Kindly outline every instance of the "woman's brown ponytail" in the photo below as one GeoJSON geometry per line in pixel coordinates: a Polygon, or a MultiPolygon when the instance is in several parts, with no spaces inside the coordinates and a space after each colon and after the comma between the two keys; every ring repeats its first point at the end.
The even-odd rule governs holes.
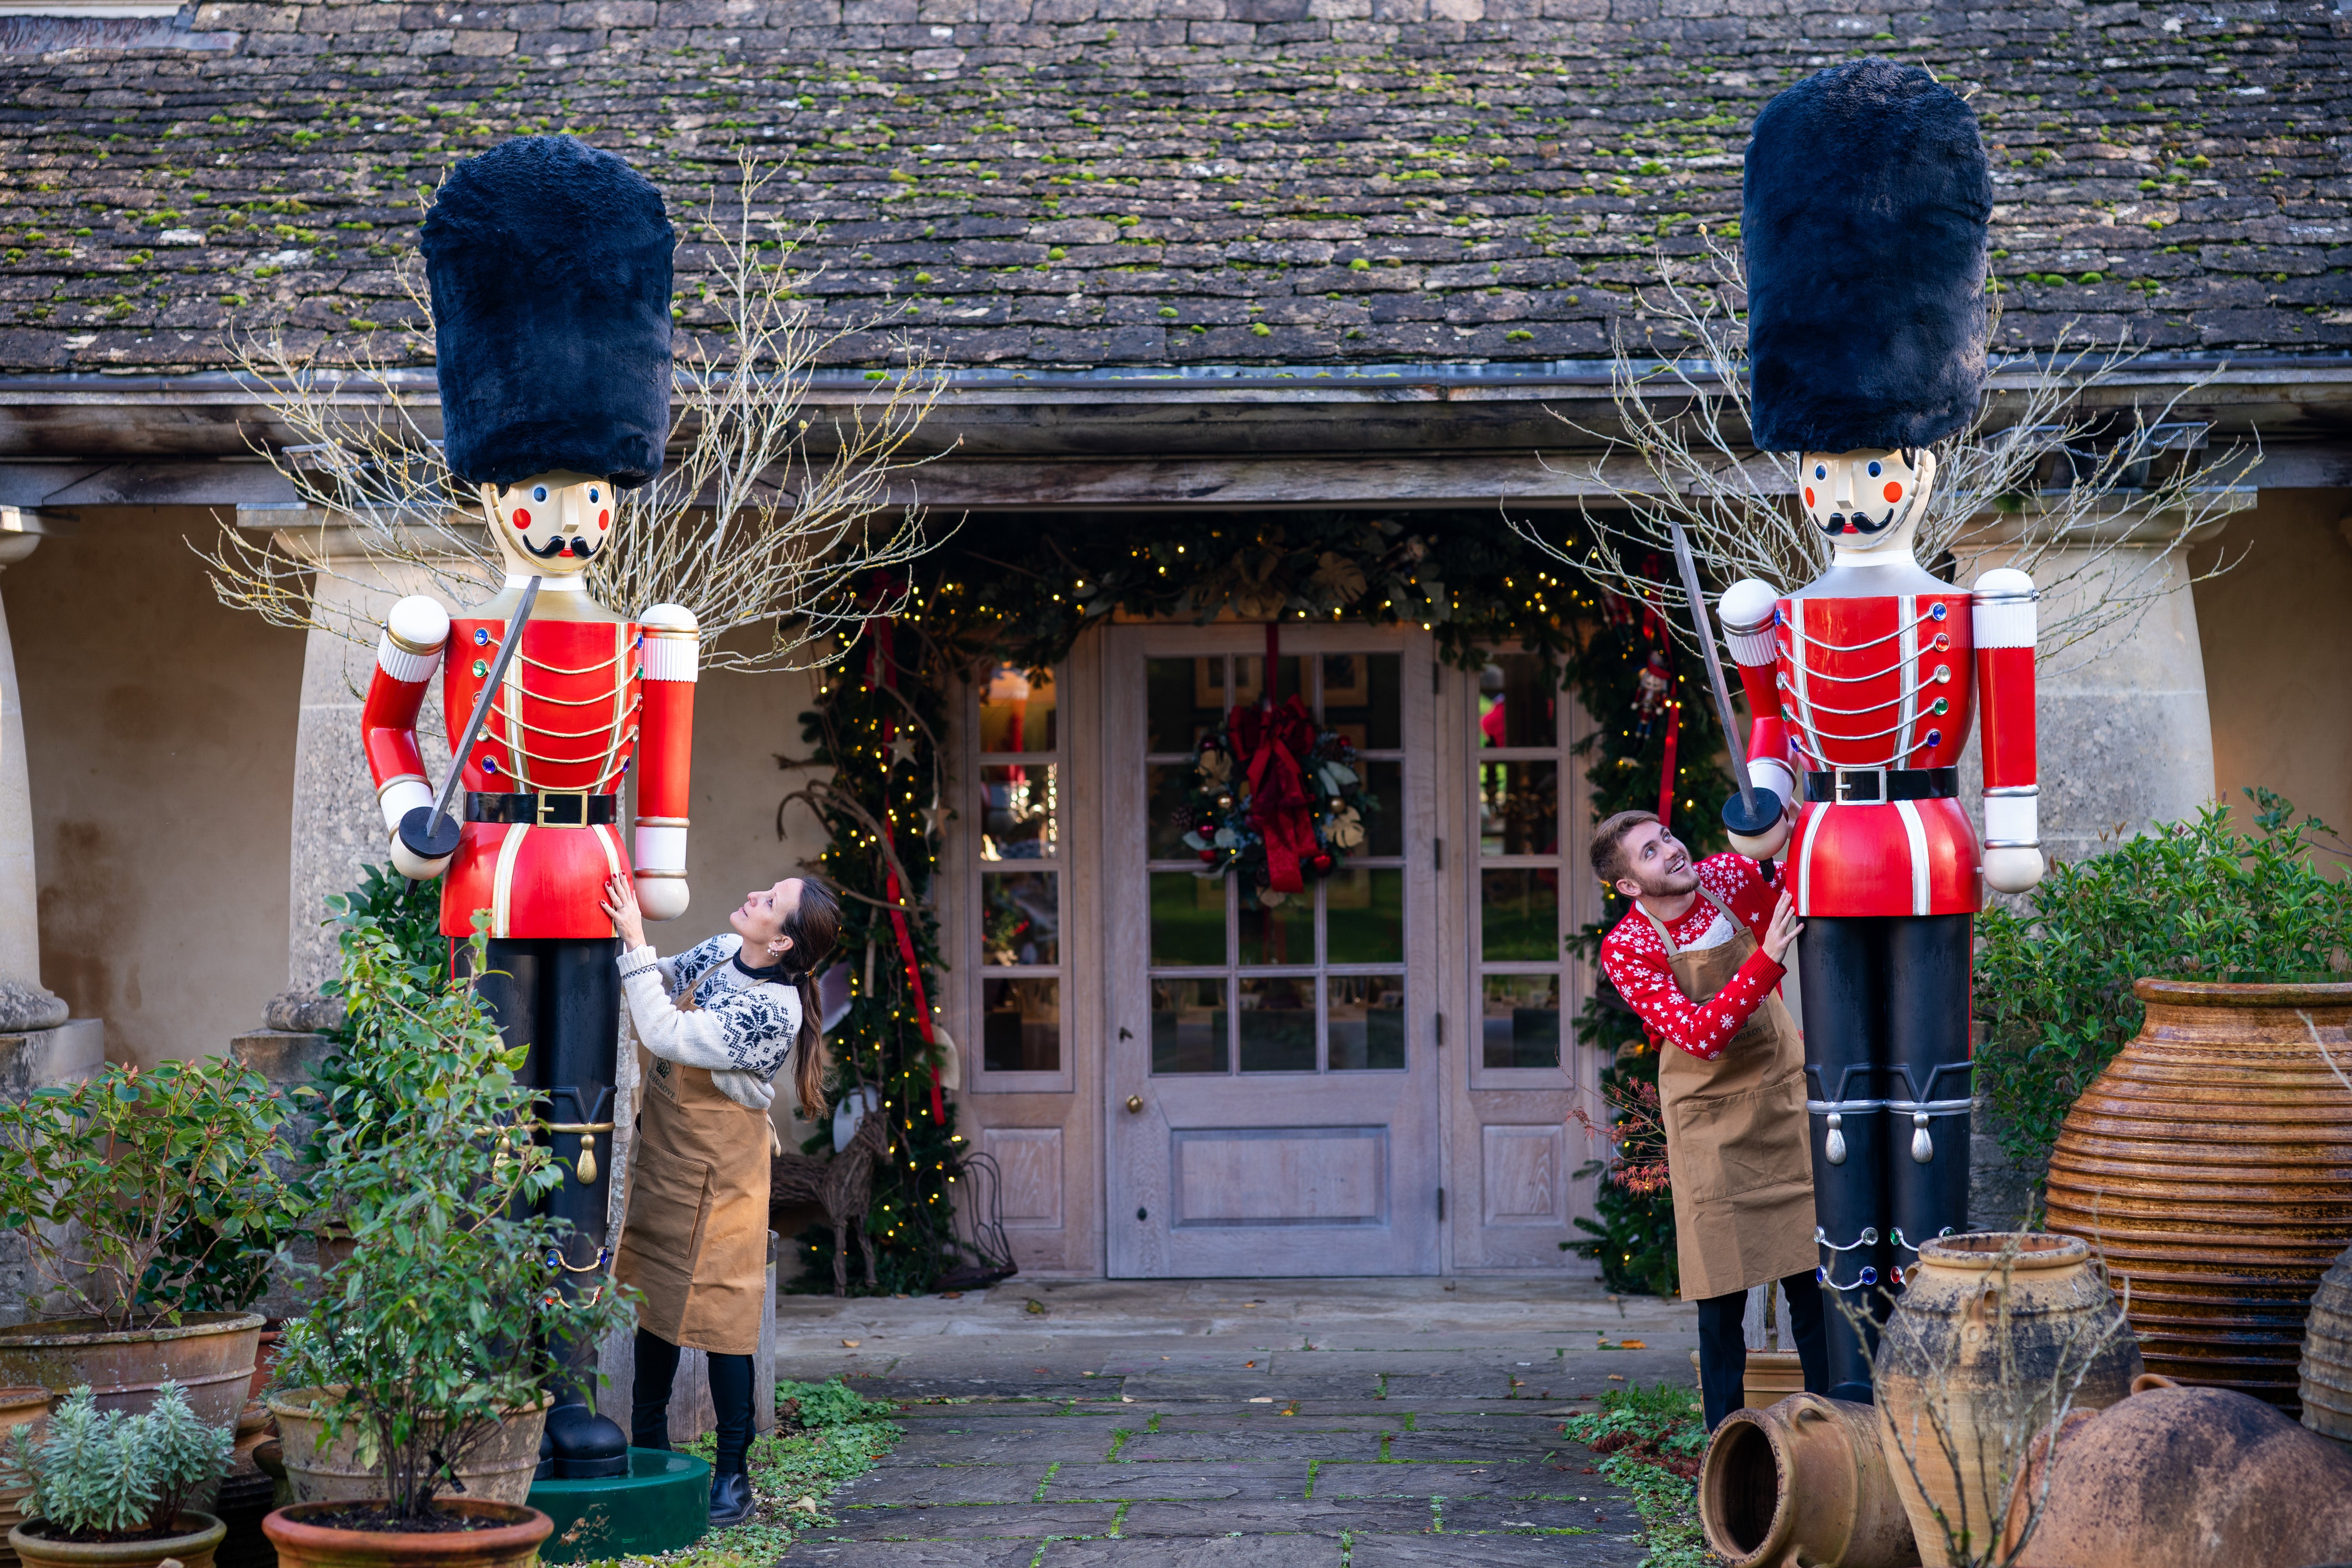
{"type": "Polygon", "coordinates": [[[803,877],[797,908],[782,924],[782,933],[793,942],[785,962],[793,974],[801,1005],[801,1025],[795,1043],[794,1086],[802,1118],[814,1121],[825,1113],[824,1081],[825,1068],[817,977],[835,947],[840,925],[840,906],[834,893],[821,879],[803,877]]]}

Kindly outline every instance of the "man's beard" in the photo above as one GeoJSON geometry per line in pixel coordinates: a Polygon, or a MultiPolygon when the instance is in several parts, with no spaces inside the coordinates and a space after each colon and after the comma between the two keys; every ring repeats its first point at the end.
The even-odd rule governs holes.
{"type": "Polygon", "coordinates": [[[1699,885],[1695,863],[1686,863],[1679,873],[1635,871],[1633,876],[1641,887],[1643,897],[1656,899],[1677,897],[1694,891],[1699,885]]]}

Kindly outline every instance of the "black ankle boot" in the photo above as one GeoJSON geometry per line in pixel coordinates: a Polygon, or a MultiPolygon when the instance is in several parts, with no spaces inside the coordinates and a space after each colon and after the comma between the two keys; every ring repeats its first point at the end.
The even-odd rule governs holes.
{"type": "Polygon", "coordinates": [[[747,1475],[742,1473],[714,1475],[709,1502],[709,1523],[711,1528],[721,1529],[742,1523],[751,1517],[754,1508],[755,1498],[747,1475]]]}

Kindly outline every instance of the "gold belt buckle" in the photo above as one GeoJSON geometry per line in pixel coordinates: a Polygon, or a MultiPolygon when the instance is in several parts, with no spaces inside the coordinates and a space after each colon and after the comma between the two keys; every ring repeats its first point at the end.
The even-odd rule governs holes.
{"type": "Polygon", "coordinates": [[[534,826],[544,827],[584,827],[589,826],[586,804],[590,793],[584,790],[571,791],[541,791],[538,793],[534,813],[534,826]],[[551,803],[561,800],[576,801],[578,808],[577,820],[572,822],[551,821],[549,816],[551,803]]]}

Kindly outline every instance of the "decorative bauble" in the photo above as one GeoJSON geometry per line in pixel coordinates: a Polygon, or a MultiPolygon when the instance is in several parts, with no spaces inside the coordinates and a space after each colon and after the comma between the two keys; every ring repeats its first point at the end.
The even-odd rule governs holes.
{"type": "Polygon", "coordinates": [[[1310,870],[1317,876],[1328,876],[1333,868],[1335,864],[1334,858],[1328,852],[1315,854],[1307,862],[1310,870]]]}
{"type": "Polygon", "coordinates": [[[2187,1384],[2234,1388],[2294,1414],[2299,1409],[2298,1368],[2313,1293],[2352,1231],[2352,1096],[2326,1065],[2321,1045],[2341,1064],[2352,1064],[2352,984],[2244,984],[2142,979],[2133,988],[2147,1009],[2143,1026],[2068,1111],[2053,1151],[2048,1184],[2048,1228],[2079,1237],[2102,1251],[2119,1290],[2128,1282],[2128,1316],[2151,1371],[2187,1384]]]}

